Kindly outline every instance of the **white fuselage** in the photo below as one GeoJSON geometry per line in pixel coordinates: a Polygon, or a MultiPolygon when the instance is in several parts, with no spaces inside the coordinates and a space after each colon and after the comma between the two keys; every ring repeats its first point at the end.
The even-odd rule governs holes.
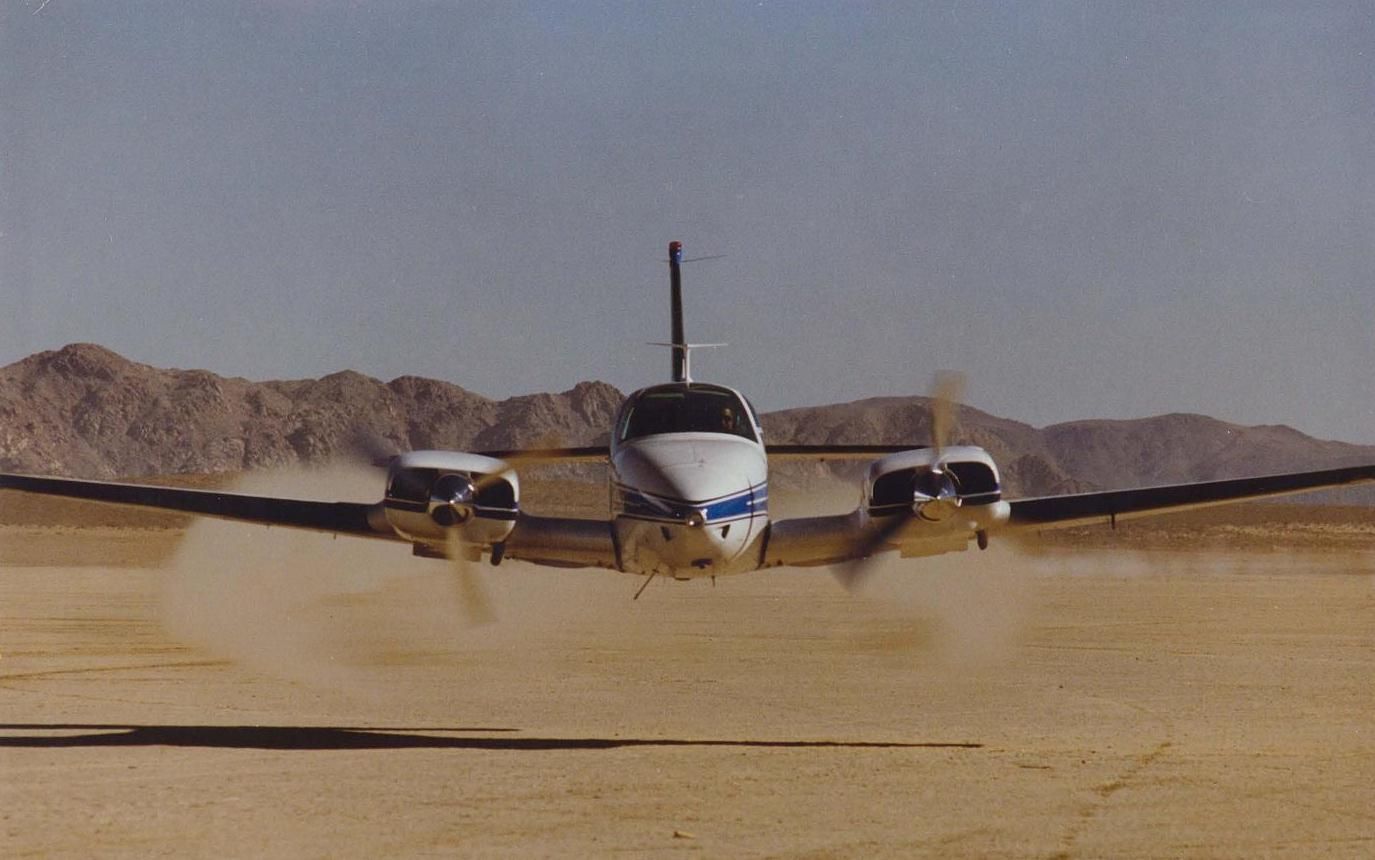
{"type": "Polygon", "coordinates": [[[759,568],[768,521],[767,492],[767,457],[761,443],[740,436],[705,432],[668,432],[626,441],[612,448],[610,475],[611,511],[621,565],[627,572],[664,575],[684,579],[748,572],[759,568]]]}

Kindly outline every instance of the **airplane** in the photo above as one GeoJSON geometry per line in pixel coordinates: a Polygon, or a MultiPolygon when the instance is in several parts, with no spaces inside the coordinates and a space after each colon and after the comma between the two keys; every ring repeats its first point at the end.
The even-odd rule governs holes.
{"type": "Polygon", "coordinates": [[[614,419],[608,447],[469,452],[432,450],[405,452],[390,458],[382,499],[374,503],[312,501],[135,484],[0,473],[0,489],[124,505],[164,509],[229,520],[408,543],[416,556],[498,564],[507,559],[563,568],[600,568],[644,576],[636,598],[655,577],[695,580],[778,568],[834,565],[841,583],[854,588],[872,571],[872,559],[892,551],[908,559],[989,546],[991,535],[1092,524],[1375,481],[1375,464],[1194,483],[1005,500],[999,470],[990,454],[978,446],[949,444],[959,381],[948,376],[939,384],[932,408],[932,438],[929,445],[795,445],[766,443],[755,407],[736,389],[691,379],[691,350],[720,344],[689,344],[684,334],[682,288],[683,245],[676,241],[669,244],[671,338],[672,380],[630,393],[614,419]],[[785,460],[868,460],[858,504],[850,513],[774,520],[769,513],[769,463],[785,460]],[[537,516],[522,509],[519,470],[529,463],[606,462],[611,506],[607,519],[537,516]]]}

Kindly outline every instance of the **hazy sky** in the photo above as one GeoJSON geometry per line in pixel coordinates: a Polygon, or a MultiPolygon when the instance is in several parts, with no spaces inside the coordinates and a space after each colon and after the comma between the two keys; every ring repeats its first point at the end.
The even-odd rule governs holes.
{"type": "Polygon", "coordinates": [[[358,3],[336,0],[0,1],[0,364],[74,341],[96,341],[141,362],[259,378],[304,377],[350,367],[384,379],[411,373],[443,378],[492,397],[559,389],[595,377],[629,389],[667,378],[668,352],[641,343],[668,337],[665,243],[681,238],[689,255],[728,255],[686,271],[688,337],[732,344],[694,358],[697,376],[740,386],[764,409],[925,391],[935,368],[964,369],[972,405],[1031,423],[1194,410],[1245,423],[1286,423],[1320,436],[1375,443],[1375,5],[1364,2],[651,3],[358,3]]]}

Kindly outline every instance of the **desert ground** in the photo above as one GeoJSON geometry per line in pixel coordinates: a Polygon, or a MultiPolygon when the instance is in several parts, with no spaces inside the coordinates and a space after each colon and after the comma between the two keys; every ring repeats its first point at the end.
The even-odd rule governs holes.
{"type": "Polygon", "coordinates": [[[612,573],[542,570],[511,563],[482,573],[500,620],[470,627],[447,563],[414,559],[400,545],[65,505],[55,509],[0,495],[0,855],[28,856],[457,856],[952,857],[1368,857],[1375,854],[1375,516],[1368,511],[1259,505],[993,548],[985,553],[886,563],[861,594],[847,594],[823,571],[780,571],[703,583],[655,582],[634,602],[638,579],[612,573]]]}

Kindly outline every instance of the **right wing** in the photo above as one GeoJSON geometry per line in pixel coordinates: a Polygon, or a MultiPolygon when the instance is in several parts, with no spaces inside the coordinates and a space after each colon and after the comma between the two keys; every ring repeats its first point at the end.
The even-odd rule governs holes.
{"type": "Polygon", "coordinates": [[[522,513],[505,542],[505,557],[547,566],[574,568],[592,567],[619,570],[619,556],[611,523],[606,519],[598,520],[546,517],[522,513]]]}
{"type": "Polygon", "coordinates": [[[0,489],[127,506],[144,507],[183,512],[207,517],[323,532],[379,538],[400,539],[387,523],[381,504],[311,501],[145,485],[9,474],[0,473],[0,489]]]}
{"type": "MultiPolygon", "coordinates": [[[[0,473],[0,489],[108,504],[168,510],[231,521],[401,541],[407,541],[388,524],[382,504],[312,501],[147,485],[21,475],[0,473]]],[[[609,521],[545,517],[521,513],[506,543],[505,557],[551,566],[618,569],[618,556],[609,521]]]]}
{"type": "Polygon", "coordinates": [[[502,460],[509,460],[524,464],[549,464],[603,462],[609,460],[609,449],[607,445],[595,446],[558,448],[504,449],[472,452],[479,455],[502,460]]]}

